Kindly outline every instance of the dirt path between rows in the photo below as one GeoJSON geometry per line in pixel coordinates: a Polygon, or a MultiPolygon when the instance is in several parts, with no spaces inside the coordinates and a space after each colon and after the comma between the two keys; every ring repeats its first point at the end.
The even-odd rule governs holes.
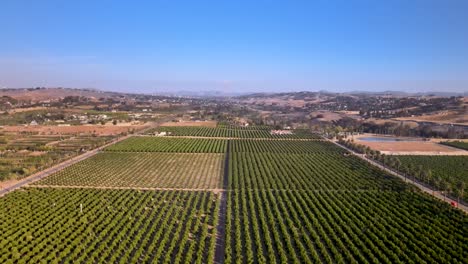
{"type": "MultiPolygon", "coordinates": [[[[225,259],[225,253],[226,223],[227,201],[227,195],[226,191],[220,192],[220,207],[218,215],[218,220],[216,236],[216,244],[215,249],[214,262],[218,264],[223,264],[225,259]]],[[[228,140],[227,145],[225,157],[224,171],[223,180],[223,190],[227,190],[228,186],[229,168],[230,140],[228,140]]]]}

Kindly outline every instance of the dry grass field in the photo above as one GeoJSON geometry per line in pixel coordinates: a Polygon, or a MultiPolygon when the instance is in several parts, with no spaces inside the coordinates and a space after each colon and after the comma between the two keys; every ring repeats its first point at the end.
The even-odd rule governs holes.
{"type": "Polygon", "coordinates": [[[409,117],[400,118],[396,118],[396,120],[407,121],[429,122],[433,122],[443,124],[458,124],[467,125],[468,123],[468,114],[463,111],[465,110],[460,110],[462,111],[442,111],[429,114],[421,116],[409,117]]]}

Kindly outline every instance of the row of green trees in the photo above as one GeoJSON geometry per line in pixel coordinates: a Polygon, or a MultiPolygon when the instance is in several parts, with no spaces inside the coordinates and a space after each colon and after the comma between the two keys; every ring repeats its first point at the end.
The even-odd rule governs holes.
{"type": "Polygon", "coordinates": [[[217,225],[218,198],[215,194],[208,192],[144,191],[124,190],[60,189],[46,188],[29,188],[24,191],[12,193],[2,199],[0,209],[0,229],[2,233],[0,240],[0,263],[39,263],[43,261],[51,263],[213,263],[216,238],[213,226],[217,225]]]}
{"type": "Polygon", "coordinates": [[[456,211],[451,214],[447,213],[450,207],[439,202],[439,206],[433,206],[434,201],[427,196],[412,192],[390,192],[341,190],[337,191],[295,190],[280,190],[238,189],[229,193],[226,233],[226,263],[406,263],[410,262],[423,263],[462,263],[467,260],[464,232],[457,226],[463,223],[463,212],[456,211]],[[435,220],[432,215],[438,216],[435,220]]]}
{"type": "Polygon", "coordinates": [[[341,138],[338,143],[358,153],[363,154],[367,157],[379,162],[385,166],[397,170],[405,176],[431,186],[436,190],[442,191],[444,195],[450,194],[456,197],[459,200],[464,197],[466,187],[466,183],[464,181],[460,181],[454,184],[449,177],[441,177],[440,175],[434,174],[432,170],[422,165],[416,165],[411,163],[403,164],[399,157],[391,155],[386,155],[377,150],[373,150],[367,146],[357,143],[352,140],[345,140],[341,138]]]}
{"type": "Polygon", "coordinates": [[[105,151],[130,152],[168,152],[191,153],[222,153],[226,152],[227,140],[222,139],[190,138],[175,138],[153,137],[148,137],[132,137],[106,148],[105,151]]]}

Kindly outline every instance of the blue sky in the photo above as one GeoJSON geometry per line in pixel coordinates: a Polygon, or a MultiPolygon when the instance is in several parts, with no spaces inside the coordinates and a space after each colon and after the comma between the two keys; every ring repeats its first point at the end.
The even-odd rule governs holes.
{"type": "Polygon", "coordinates": [[[187,90],[256,91],[273,91],[326,90],[339,91],[362,90],[451,91],[468,91],[468,1],[463,0],[315,1],[179,1],[175,0],[167,1],[46,1],[1,0],[0,5],[1,15],[0,30],[0,87],[62,86],[122,91],[150,92],[187,90]]]}

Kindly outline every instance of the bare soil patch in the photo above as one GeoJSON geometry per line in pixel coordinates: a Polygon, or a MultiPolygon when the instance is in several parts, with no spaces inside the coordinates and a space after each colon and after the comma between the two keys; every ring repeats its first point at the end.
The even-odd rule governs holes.
{"type": "Polygon", "coordinates": [[[41,156],[46,154],[48,152],[42,151],[33,151],[28,154],[31,156],[41,156]]]}

